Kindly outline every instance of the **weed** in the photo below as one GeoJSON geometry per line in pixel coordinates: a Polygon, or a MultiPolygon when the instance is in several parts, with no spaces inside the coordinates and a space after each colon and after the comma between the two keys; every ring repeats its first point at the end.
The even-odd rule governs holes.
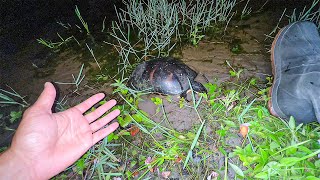
{"type": "Polygon", "coordinates": [[[75,85],[76,89],[73,92],[79,91],[78,90],[81,83],[85,77],[85,75],[82,75],[84,69],[84,65],[83,63],[80,69],[77,77],[75,77],[72,73],[72,77],[74,82],[54,82],[58,84],[69,85],[75,85]]]}
{"type": "Polygon", "coordinates": [[[117,50],[121,58],[120,63],[122,68],[119,72],[127,71],[127,67],[131,68],[130,57],[137,61],[145,60],[150,57],[168,56],[175,46],[181,42],[182,37],[187,38],[195,47],[201,39],[203,39],[205,31],[211,26],[218,23],[224,23],[228,24],[232,16],[232,12],[236,2],[235,0],[228,1],[222,0],[208,1],[210,0],[198,0],[190,2],[188,6],[185,1],[174,1],[170,2],[159,0],[146,0],[142,1],[123,1],[127,9],[116,9],[118,20],[118,22],[113,22],[112,29],[110,35],[116,39],[117,45],[107,41],[106,43],[113,45],[117,50]],[[180,32],[185,30],[185,34],[180,32]]]}
{"type": "Polygon", "coordinates": [[[57,47],[58,44],[58,47],[60,43],[54,43],[50,41],[48,41],[44,39],[40,38],[41,39],[37,39],[38,43],[39,43],[51,49],[53,49],[57,47]]]}
{"type": "Polygon", "coordinates": [[[229,61],[226,60],[227,65],[232,69],[229,71],[231,77],[236,77],[238,80],[240,77],[240,75],[243,71],[243,69],[241,69],[237,71],[233,68],[229,62],[229,61]]]}
{"type": "Polygon", "coordinates": [[[24,97],[19,94],[13,89],[9,86],[7,86],[11,89],[11,93],[10,91],[3,90],[5,89],[0,89],[0,105],[19,105],[24,108],[29,106],[29,102],[28,104],[24,99],[24,97]],[[20,100],[15,100],[14,98],[18,98],[20,100]]]}
{"type": "Polygon", "coordinates": [[[290,16],[288,16],[289,20],[289,24],[290,23],[298,21],[312,21],[316,23],[317,23],[319,29],[320,24],[318,24],[320,16],[320,11],[319,7],[316,11],[315,9],[317,6],[319,2],[319,0],[313,0],[313,1],[310,7],[308,8],[305,6],[301,12],[297,15],[296,9],[295,8],[290,16]]]}
{"type": "Polygon", "coordinates": [[[317,26],[319,30],[320,26],[319,22],[320,18],[320,8],[316,9],[318,7],[317,5],[319,4],[319,0],[313,0],[312,5],[311,3],[310,7],[304,6],[303,10],[299,13],[297,13],[297,9],[294,9],[292,13],[288,15],[286,13],[287,8],[286,10],[285,8],[280,18],[279,19],[277,24],[275,28],[267,35],[266,34],[266,38],[270,38],[272,39],[275,37],[271,37],[280,29],[279,25],[283,18],[284,17],[286,16],[287,18],[288,23],[292,23],[298,21],[309,21],[314,22],[317,26]]]}
{"type": "Polygon", "coordinates": [[[250,1],[251,0],[247,0],[247,1],[241,13],[241,20],[248,18],[248,17],[251,13],[252,12],[252,8],[250,7],[248,7],[248,5],[250,1]]]}
{"type": "Polygon", "coordinates": [[[81,15],[79,10],[77,6],[76,5],[75,12],[77,16],[81,22],[87,33],[87,35],[90,35],[89,27],[87,23],[85,22],[81,15]]]}
{"type": "Polygon", "coordinates": [[[101,68],[100,65],[97,60],[94,54],[92,49],[89,47],[87,43],[86,44],[86,45],[91,54],[95,61],[101,72],[101,68]]]}
{"type": "Polygon", "coordinates": [[[198,27],[197,26],[193,32],[191,32],[190,37],[190,38],[192,45],[196,46],[196,48],[199,42],[204,36],[205,35],[201,35],[197,34],[199,33],[198,27]]]}
{"type": "Polygon", "coordinates": [[[12,123],[16,122],[16,121],[21,119],[22,115],[22,111],[11,111],[10,114],[10,123],[12,123]]]}

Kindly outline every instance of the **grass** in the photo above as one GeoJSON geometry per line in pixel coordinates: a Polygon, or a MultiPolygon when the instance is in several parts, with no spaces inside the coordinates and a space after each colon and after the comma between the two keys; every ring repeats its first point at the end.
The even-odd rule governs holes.
{"type": "Polygon", "coordinates": [[[78,74],[76,78],[72,73],[73,82],[55,82],[55,83],[63,85],[73,85],[77,88],[72,92],[74,92],[78,91],[79,87],[80,87],[81,83],[85,77],[85,74],[83,74],[84,66],[84,64],[81,65],[83,66],[81,66],[78,74]]]}
{"type": "Polygon", "coordinates": [[[318,170],[320,161],[316,155],[320,153],[318,141],[320,137],[320,124],[296,125],[292,117],[288,122],[271,116],[265,107],[267,99],[262,94],[254,93],[250,87],[249,80],[242,84],[225,84],[233,88],[229,89],[222,88],[225,85],[208,84],[209,92],[201,104],[193,102],[192,108],[197,106],[202,119],[202,123],[195,123],[193,128],[185,132],[178,132],[173,129],[169,129],[160,124],[155,123],[134,105],[139,97],[133,97],[128,91],[119,89],[117,91],[126,103],[120,107],[123,113],[119,118],[119,122],[126,118],[129,122],[124,123],[124,130],[118,133],[125,142],[127,161],[131,159],[139,159],[123,173],[127,179],[134,178],[158,177],[157,172],[178,172],[186,174],[193,179],[201,179],[205,178],[214,172],[219,174],[218,178],[226,177],[230,178],[243,177],[250,179],[277,179],[282,177],[302,179],[306,178],[313,179],[320,175],[318,170]],[[251,125],[244,136],[238,135],[241,125],[246,123],[251,125]],[[136,134],[132,135],[132,125],[140,129],[136,134]],[[252,98],[240,96],[244,92],[252,94],[252,98]],[[214,163],[219,160],[225,162],[221,164],[214,163]],[[231,102],[237,102],[230,109],[231,102]],[[211,129],[210,133],[203,131],[211,129]],[[142,144],[132,144],[136,141],[142,144]],[[131,150],[136,153],[130,154],[131,150]],[[196,172],[207,172],[201,174],[196,172]]]}
{"type": "Polygon", "coordinates": [[[192,44],[196,47],[200,40],[204,38],[207,29],[215,24],[225,24],[226,28],[234,13],[233,10],[236,4],[236,0],[227,1],[225,0],[217,0],[213,1],[205,0],[199,0],[193,1],[188,4],[184,0],[167,2],[162,0],[146,0],[142,1],[124,1],[126,9],[116,9],[118,21],[113,23],[110,34],[117,42],[105,42],[112,45],[117,49],[121,58],[119,64],[122,65],[118,73],[125,74],[126,68],[132,68],[129,58],[134,58],[136,62],[148,59],[152,57],[168,56],[176,46],[182,43],[183,39],[187,39],[192,44]]]}
{"type": "Polygon", "coordinates": [[[298,21],[311,21],[317,23],[319,29],[320,8],[316,9],[319,2],[319,0],[313,0],[312,5],[311,3],[310,7],[305,6],[301,12],[299,14],[295,8],[292,13],[289,17],[289,23],[295,22],[298,21]]]}
{"type": "Polygon", "coordinates": [[[84,21],[83,17],[82,17],[80,12],[77,6],[76,5],[75,12],[76,14],[81,23],[85,29],[87,33],[87,35],[90,35],[89,27],[87,22],[84,21]]]}
{"type": "Polygon", "coordinates": [[[24,108],[28,107],[29,105],[30,104],[26,101],[25,100],[23,96],[22,96],[18,93],[12,88],[9,85],[8,88],[12,91],[3,90],[5,89],[0,89],[0,106],[5,105],[18,105],[24,108]]]}
{"type": "Polygon", "coordinates": [[[292,23],[298,21],[309,21],[314,22],[317,26],[319,30],[320,26],[319,22],[320,18],[320,9],[317,5],[319,4],[319,0],[313,0],[311,5],[307,6],[307,5],[301,10],[299,11],[295,8],[291,14],[286,14],[287,10],[286,7],[284,10],[281,16],[278,21],[277,25],[276,26],[267,36],[267,38],[269,38],[273,39],[276,33],[280,28],[281,30],[280,24],[283,20],[287,22],[284,24],[287,24],[292,23]]]}

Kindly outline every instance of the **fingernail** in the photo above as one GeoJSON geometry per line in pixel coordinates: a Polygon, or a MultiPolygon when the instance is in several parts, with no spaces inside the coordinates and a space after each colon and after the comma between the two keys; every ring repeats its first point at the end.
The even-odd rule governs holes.
{"type": "Polygon", "coordinates": [[[117,103],[118,102],[114,99],[109,100],[112,101],[115,106],[117,103]]]}
{"type": "Polygon", "coordinates": [[[50,83],[51,82],[45,82],[44,87],[47,87],[50,83]]]}

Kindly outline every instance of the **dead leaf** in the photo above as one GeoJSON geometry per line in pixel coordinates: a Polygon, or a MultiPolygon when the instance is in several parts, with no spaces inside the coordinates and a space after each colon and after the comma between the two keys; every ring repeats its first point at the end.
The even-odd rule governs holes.
{"type": "Polygon", "coordinates": [[[129,130],[130,131],[130,135],[133,136],[134,136],[139,133],[140,129],[136,126],[132,126],[129,130]]]}
{"type": "Polygon", "coordinates": [[[180,163],[182,161],[182,157],[178,156],[177,158],[176,156],[175,163],[180,163]]]}
{"type": "Polygon", "coordinates": [[[145,160],[145,164],[148,165],[148,168],[150,172],[154,172],[154,168],[149,164],[153,163],[151,162],[154,161],[150,156],[145,160]]]}
{"type": "Polygon", "coordinates": [[[244,123],[240,125],[240,133],[243,137],[244,139],[247,135],[249,130],[250,123],[244,123]]]}
{"type": "Polygon", "coordinates": [[[218,179],[216,178],[220,175],[214,171],[210,172],[212,173],[207,177],[207,180],[213,180],[218,179]]]}
{"type": "Polygon", "coordinates": [[[147,165],[151,164],[152,160],[152,158],[150,156],[146,158],[148,159],[145,160],[145,164],[147,165]]]}
{"type": "Polygon", "coordinates": [[[165,171],[161,173],[162,177],[166,179],[169,178],[169,177],[171,173],[170,171],[165,171]]]}
{"type": "Polygon", "coordinates": [[[232,109],[237,105],[237,102],[236,101],[232,101],[234,102],[230,102],[232,103],[228,106],[226,111],[228,112],[232,109]]]}
{"type": "Polygon", "coordinates": [[[134,172],[133,172],[132,176],[135,177],[139,175],[139,173],[140,172],[136,171],[134,172]]]}

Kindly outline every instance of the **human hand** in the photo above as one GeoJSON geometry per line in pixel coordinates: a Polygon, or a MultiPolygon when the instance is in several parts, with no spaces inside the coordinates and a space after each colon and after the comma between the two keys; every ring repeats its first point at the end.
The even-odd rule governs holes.
{"type": "Polygon", "coordinates": [[[65,111],[57,113],[52,113],[52,108],[56,95],[55,87],[50,83],[46,83],[43,91],[37,101],[29,108],[25,111],[21,122],[14,137],[10,148],[0,156],[0,178],[5,173],[10,174],[10,169],[16,169],[18,174],[14,175],[15,178],[24,176],[24,178],[37,179],[47,179],[57,174],[65,169],[78,159],[92,146],[118,128],[119,124],[116,122],[106,127],[103,127],[120,114],[120,110],[114,110],[107,115],[97,120],[102,115],[116,104],[116,100],[111,100],[97,108],[96,110],[85,115],[82,115],[105,96],[103,93],[96,94],[80,104],[65,111]],[[23,166],[19,171],[17,163],[23,166]],[[7,167],[11,165],[15,167],[7,167]],[[26,170],[28,174],[24,174],[26,170]]]}

